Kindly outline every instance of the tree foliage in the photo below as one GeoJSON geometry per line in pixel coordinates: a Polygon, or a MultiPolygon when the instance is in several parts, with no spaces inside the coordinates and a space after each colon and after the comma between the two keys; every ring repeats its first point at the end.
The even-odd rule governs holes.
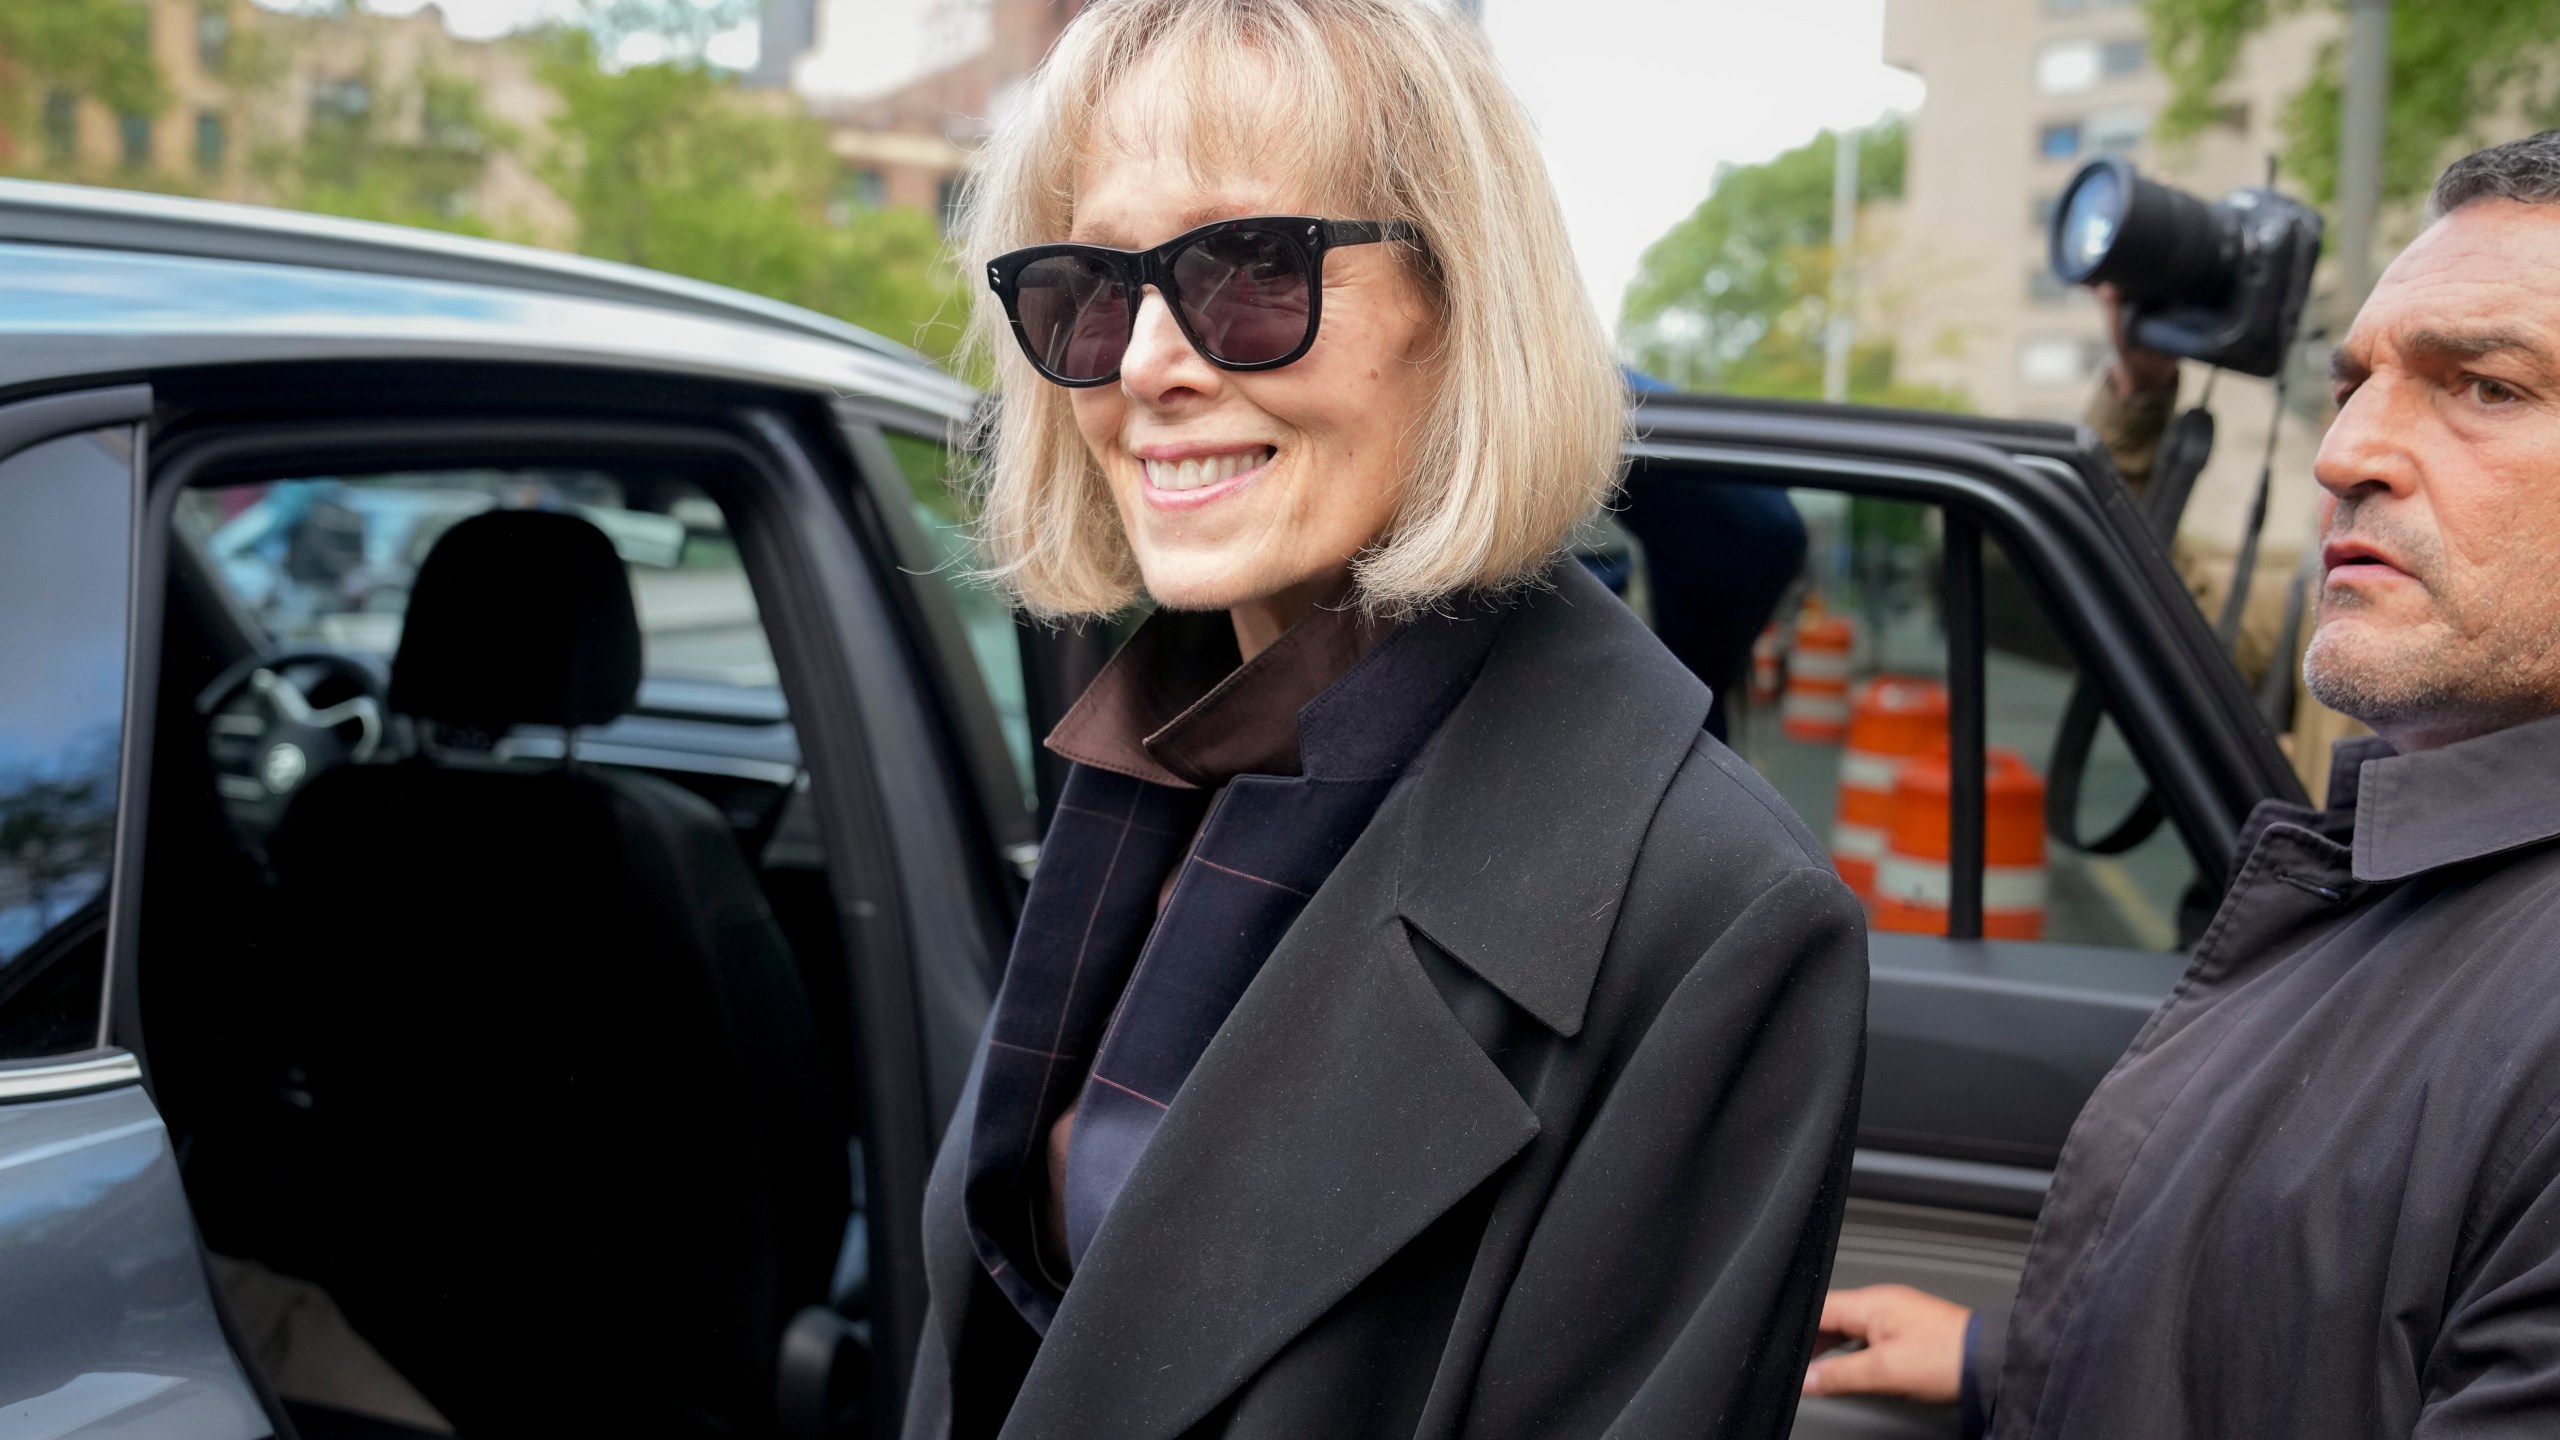
{"type": "MultiPolygon", "coordinates": [[[[931,214],[846,204],[825,129],[785,93],[749,90],[704,58],[709,39],[754,14],[753,0],[590,0],[578,22],[510,42],[533,47],[538,75],[560,102],[547,125],[503,125],[468,79],[427,69],[396,77],[376,56],[351,74],[328,75],[290,133],[247,137],[258,197],[300,210],[522,240],[475,206],[493,166],[503,157],[547,182],[571,211],[579,251],[752,291],[828,313],[945,359],[956,350],[963,307],[960,281],[931,214]],[[633,53],[661,56],[648,64],[618,63],[633,53]]],[[[141,0],[0,0],[0,107],[0,123],[26,134],[43,94],[65,90],[134,114],[165,108],[167,85],[150,53],[141,0]]],[[[267,19],[232,36],[229,82],[236,92],[273,91],[292,71],[295,26],[367,24],[353,0],[335,0],[294,20],[267,19]]],[[[122,169],[113,184],[185,192],[204,188],[196,176],[122,169]]],[[[57,179],[91,178],[30,150],[0,167],[57,179]]]]}
{"type": "Polygon", "coordinates": [[[313,108],[303,131],[292,143],[263,147],[257,164],[280,200],[300,210],[483,235],[490,229],[471,204],[494,152],[521,142],[521,137],[486,113],[478,87],[462,78],[427,69],[408,87],[387,85],[373,66],[360,76],[341,77],[313,108]]]}
{"type": "MultiPolygon", "coordinates": [[[[1647,250],[1621,309],[1622,347],[1635,367],[1684,388],[1774,397],[1817,398],[1821,395],[1834,256],[1830,237],[1836,137],[1829,131],[1764,163],[1722,169],[1705,201],[1647,250]]],[[[1852,346],[1849,389],[1854,401],[1957,408],[1960,398],[1896,381],[1896,349],[1890,340],[1869,339],[1852,346]]],[[[1862,203],[1900,197],[1907,149],[1903,122],[1890,119],[1865,131],[1860,142],[1859,197],[1862,203]]]]}
{"type": "MultiPolygon", "coordinates": [[[[13,110],[29,110],[45,90],[61,89],[96,97],[120,113],[157,115],[169,104],[166,82],[150,50],[150,10],[132,0],[0,0],[0,70],[0,95],[8,98],[13,110]],[[11,84],[7,73],[12,69],[37,84],[11,84]]],[[[23,118],[12,113],[12,129],[23,118]]]]}
{"type": "Polygon", "coordinates": [[[839,169],[821,125],[788,103],[762,104],[705,62],[688,56],[613,71],[600,63],[597,38],[583,29],[550,35],[541,74],[562,100],[537,168],[574,211],[584,252],[782,298],[844,319],[947,358],[958,340],[959,284],[933,217],[916,211],[861,208],[837,200],[839,169]]]}
{"type": "MultiPolygon", "coordinates": [[[[2540,128],[2560,122],[2560,0],[2399,0],[2392,8],[2388,109],[2385,126],[2383,184],[2385,196],[2407,200],[2423,195],[2453,150],[2498,139],[2482,127],[2511,113],[2540,128]]],[[[2174,87],[2158,131],[2168,141],[2192,135],[2213,121],[2221,111],[2220,89],[2232,76],[2248,39],[2282,16],[2316,10],[2344,10],[2344,0],[2145,0],[2153,53],[2174,87]]],[[[2343,41],[2327,44],[2312,78],[2285,106],[2285,167],[2295,183],[2323,204],[2335,197],[2339,158],[2343,41]]]]}

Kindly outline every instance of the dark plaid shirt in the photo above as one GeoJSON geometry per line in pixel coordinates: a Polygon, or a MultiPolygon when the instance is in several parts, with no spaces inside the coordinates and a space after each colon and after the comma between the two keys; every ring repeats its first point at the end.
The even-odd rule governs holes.
{"type": "Polygon", "coordinates": [[[1073,743],[1074,714],[1052,742],[1073,759],[993,1013],[970,1136],[964,1204],[975,1248],[991,1279],[1043,1335],[1065,1287],[1040,1246],[1047,1132],[1070,1101],[1076,1105],[1064,1199],[1068,1267],[1081,1258],[1191,1070],[1273,949],[1474,678],[1502,623],[1499,611],[1466,606],[1401,625],[1383,638],[1345,630],[1357,620],[1323,612],[1238,669],[1225,617],[1155,616],[1094,687],[1137,714],[1175,712],[1140,754],[1073,743]],[[1205,726],[1202,722],[1249,688],[1269,697],[1327,672],[1318,650],[1344,663],[1365,648],[1367,655],[1296,712],[1294,744],[1277,743],[1249,716],[1205,726]],[[1200,676],[1223,668],[1234,671],[1202,695],[1200,676]],[[1166,745],[1192,728],[1197,744],[1166,745]]]}

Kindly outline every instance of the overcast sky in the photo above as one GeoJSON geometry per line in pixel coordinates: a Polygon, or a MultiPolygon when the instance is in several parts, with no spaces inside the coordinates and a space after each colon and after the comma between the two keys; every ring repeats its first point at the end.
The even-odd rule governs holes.
{"type": "MultiPolygon", "coordinates": [[[[1483,0],[1484,22],[1495,51],[1539,128],[1587,282],[1610,320],[1645,247],[1704,198],[1719,164],[1756,162],[1803,142],[1824,126],[1864,124],[1888,110],[1917,107],[1921,85],[1880,61],[1883,0],[1483,0]]],[[[932,41],[928,17],[938,0],[822,0],[821,45],[806,78],[837,89],[875,89],[922,62],[932,41]]],[[[440,0],[456,32],[483,37],[575,10],[574,0],[440,0]]],[[[724,36],[714,58],[734,65],[753,60],[753,35],[724,36]]],[[[368,0],[374,9],[406,12],[424,0],[368,0]]]]}

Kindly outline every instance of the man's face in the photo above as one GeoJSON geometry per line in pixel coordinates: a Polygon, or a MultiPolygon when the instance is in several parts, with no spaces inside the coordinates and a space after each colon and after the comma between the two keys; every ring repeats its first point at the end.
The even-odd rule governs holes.
{"type": "Polygon", "coordinates": [[[2451,743],[2560,710],[2560,209],[2488,199],[2465,206],[2427,229],[2386,272],[2333,360],[2340,413],[2317,458],[2325,537],[2317,629],[2306,659],[2307,686],[2323,703],[2364,720],[2403,751],[2451,743]]]}

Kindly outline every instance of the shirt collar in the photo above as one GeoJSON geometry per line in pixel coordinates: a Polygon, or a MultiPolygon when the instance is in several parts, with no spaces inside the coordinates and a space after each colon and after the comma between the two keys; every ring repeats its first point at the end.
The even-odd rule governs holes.
{"type": "Polygon", "coordinates": [[[2352,781],[2354,814],[2353,873],[2361,881],[2390,881],[2560,838],[2560,716],[2553,716],[2434,749],[2401,756],[2375,738],[2342,742],[2333,752],[2332,799],[2352,781]]]}
{"type": "Polygon", "coordinates": [[[1159,611],[1145,622],[1046,738],[1046,748],[1072,761],[1178,789],[1214,789],[1240,773],[1295,775],[1301,772],[1300,712],[1355,667],[1394,627],[1392,622],[1351,609],[1318,608],[1250,660],[1239,664],[1231,622],[1223,612],[1189,613],[1159,611]]]}

